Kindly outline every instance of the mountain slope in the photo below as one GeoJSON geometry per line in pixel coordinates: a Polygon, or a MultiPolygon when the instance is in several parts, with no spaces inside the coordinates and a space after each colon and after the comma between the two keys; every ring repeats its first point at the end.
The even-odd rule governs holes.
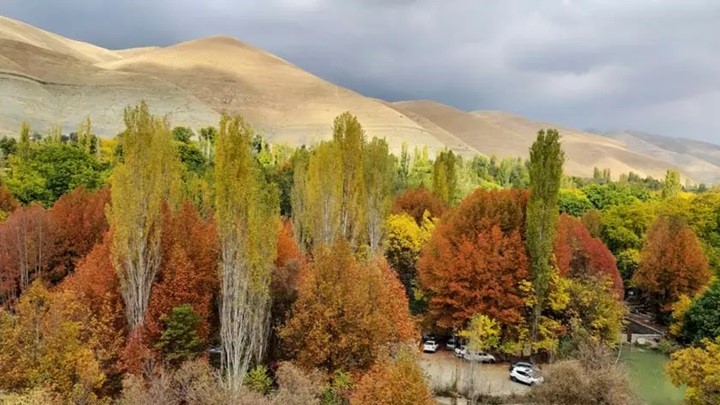
{"type": "MultiPolygon", "coordinates": [[[[431,101],[412,101],[391,103],[367,97],[319,78],[278,57],[229,37],[204,38],[163,48],[152,46],[122,50],[110,50],[70,39],[0,16],[0,136],[16,134],[23,120],[28,120],[33,130],[44,133],[53,125],[61,125],[68,134],[86,117],[91,117],[95,134],[112,137],[123,129],[122,111],[125,107],[146,100],[155,114],[167,114],[173,124],[197,128],[216,124],[222,112],[242,114],[253,126],[273,142],[294,145],[310,144],[330,138],[333,118],[346,110],[357,115],[368,135],[386,138],[396,153],[404,142],[410,147],[428,146],[433,152],[446,147],[463,156],[481,154],[525,158],[539,128],[559,126],[534,121],[503,112],[489,111],[468,112],[431,101]]],[[[594,167],[610,168],[615,175],[630,171],[662,177],[667,167],[681,167],[685,176],[709,183],[719,181],[720,147],[652,138],[637,133],[609,137],[560,127],[568,157],[566,171],[572,175],[591,176],[594,167]]]]}
{"type": "Polygon", "coordinates": [[[655,177],[663,177],[668,166],[674,166],[660,160],[640,154],[628,149],[620,142],[598,135],[561,127],[553,124],[534,121],[508,113],[493,111],[477,111],[469,113],[435,102],[426,100],[395,102],[396,106],[424,117],[438,126],[452,133],[473,148],[489,155],[495,155],[499,157],[516,156],[526,157],[538,131],[543,128],[558,128],[563,138],[563,147],[567,154],[566,171],[579,176],[592,176],[594,167],[609,168],[615,176],[632,171],[645,175],[651,175],[655,177]]]}
{"type": "Polygon", "coordinates": [[[224,111],[242,114],[255,128],[261,131],[274,142],[309,144],[328,137],[333,118],[345,111],[351,111],[356,114],[370,136],[385,137],[393,149],[398,150],[403,140],[410,139],[416,143],[426,144],[433,148],[440,148],[444,145],[412,120],[382,103],[320,79],[277,57],[229,37],[213,37],[183,43],[166,48],[151,50],[115,61],[99,64],[102,68],[114,71],[133,72],[161,78],[182,88],[217,111],[224,111]]]}
{"type": "Polygon", "coordinates": [[[671,165],[681,167],[690,177],[707,184],[715,184],[720,183],[720,146],[706,142],[674,138],[637,131],[617,131],[602,134],[622,143],[628,149],[647,155],[671,165]]]}

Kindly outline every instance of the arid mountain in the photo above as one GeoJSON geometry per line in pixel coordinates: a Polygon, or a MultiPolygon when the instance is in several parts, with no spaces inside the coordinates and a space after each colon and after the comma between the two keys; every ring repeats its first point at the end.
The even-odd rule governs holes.
{"type": "Polygon", "coordinates": [[[626,148],[668,163],[673,166],[680,167],[691,177],[707,184],[720,184],[720,145],[699,141],[662,136],[639,131],[615,131],[602,134],[608,137],[622,142],[626,148]]]}
{"type": "MultiPolygon", "coordinates": [[[[308,144],[331,137],[332,119],[345,110],[356,114],[369,135],[386,138],[394,151],[398,151],[403,143],[413,146],[428,146],[433,151],[447,147],[462,155],[527,156],[528,149],[540,127],[558,127],[505,113],[485,111],[467,112],[431,101],[412,101],[391,103],[367,97],[319,78],[278,57],[229,37],[213,37],[186,42],[163,48],[153,46],[123,50],[110,50],[70,39],[0,16],[0,135],[16,134],[23,120],[28,120],[35,131],[44,132],[58,124],[66,132],[73,132],[78,122],[89,116],[92,120],[95,132],[102,136],[113,136],[123,129],[122,114],[124,107],[146,100],[156,114],[167,114],[173,124],[196,128],[216,124],[222,112],[240,113],[259,131],[274,143],[308,144]]],[[[610,168],[615,175],[630,171],[661,177],[668,167],[680,167],[685,175],[697,181],[717,182],[717,162],[706,157],[653,143],[657,150],[649,153],[624,140],[560,127],[568,156],[567,172],[588,177],[595,167],[610,168]]]]}

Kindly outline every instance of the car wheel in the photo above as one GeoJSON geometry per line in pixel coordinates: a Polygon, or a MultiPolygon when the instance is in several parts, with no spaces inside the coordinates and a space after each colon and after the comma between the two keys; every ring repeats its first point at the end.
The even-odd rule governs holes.
{"type": "Polygon", "coordinates": [[[517,380],[514,376],[510,376],[510,380],[513,382],[517,382],[517,380]]]}

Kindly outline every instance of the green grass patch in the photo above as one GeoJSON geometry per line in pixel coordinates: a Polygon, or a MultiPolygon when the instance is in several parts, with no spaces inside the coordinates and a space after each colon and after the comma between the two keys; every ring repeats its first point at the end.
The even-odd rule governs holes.
{"type": "Polygon", "coordinates": [[[623,347],[621,358],[627,368],[631,382],[640,398],[649,405],[674,405],[683,403],[684,395],[684,389],[680,389],[673,386],[671,382],[664,372],[664,367],[669,358],[666,355],[650,349],[629,348],[623,347]]]}

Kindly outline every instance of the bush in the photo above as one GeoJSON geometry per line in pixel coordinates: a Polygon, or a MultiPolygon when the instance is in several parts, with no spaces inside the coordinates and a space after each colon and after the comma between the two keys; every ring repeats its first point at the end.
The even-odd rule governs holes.
{"type": "Polygon", "coordinates": [[[327,405],[342,405],[349,404],[349,398],[351,393],[352,385],[351,375],[336,369],[331,382],[324,390],[322,396],[322,404],[327,405]]]}
{"type": "Polygon", "coordinates": [[[307,373],[291,363],[284,362],[279,365],[276,375],[277,382],[279,387],[278,392],[275,398],[275,403],[285,405],[309,405],[320,404],[323,391],[323,375],[317,371],[307,373]]]}
{"type": "Polygon", "coordinates": [[[235,394],[225,389],[219,377],[215,374],[206,361],[202,360],[196,360],[183,363],[177,371],[170,371],[162,369],[157,369],[146,378],[135,375],[128,375],[123,382],[123,392],[117,403],[121,405],[148,404],[156,405],[177,404],[258,405],[270,405],[271,401],[255,392],[245,391],[235,394]]]}
{"type": "Polygon", "coordinates": [[[672,354],[673,353],[679,349],[679,347],[676,343],[671,340],[662,338],[658,343],[657,349],[662,353],[668,355],[672,354]]]}
{"type": "Polygon", "coordinates": [[[624,370],[621,366],[616,365],[610,350],[605,347],[597,345],[585,345],[580,351],[576,360],[564,360],[549,366],[544,374],[545,382],[531,392],[532,400],[539,404],[581,404],[626,405],[639,403],[630,385],[624,370]]]}
{"type": "Polygon", "coordinates": [[[272,385],[272,379],[268,376],[267,369],[264,365],[259,365],[246,374],[244,380],[244,385],[254,392],[261,394],[265,394],[269,393],[272,385]]]}

